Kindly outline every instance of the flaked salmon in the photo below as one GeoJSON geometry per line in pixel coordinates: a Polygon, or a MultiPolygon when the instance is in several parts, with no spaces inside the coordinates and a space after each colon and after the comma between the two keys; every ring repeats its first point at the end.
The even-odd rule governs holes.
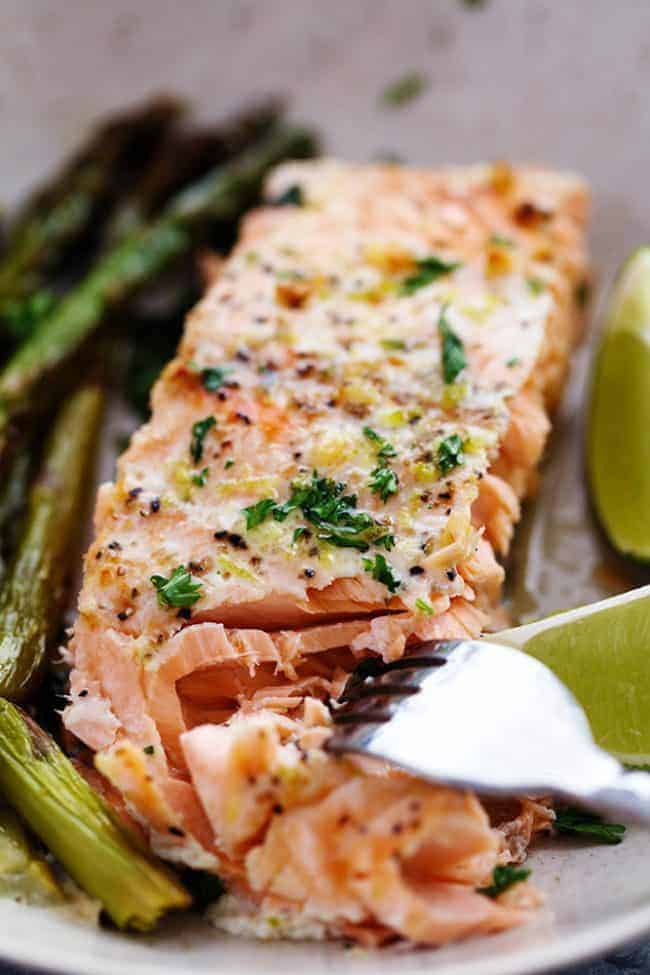
{"type": "Polygon", "coordinates": [[[547,803],[525,799],[489,809],[477,797],[426,784],[372,763],[331,757],[323,747],[330,732],[329,705],[360,658],[374,653],[394,660],[416,641],[478,634],[499,625],[503,566],[523,496],[530,492],[582,317],[578,300],[587,271],[584,241],[587,195],[577,177],[501,164],[431,172],[387,165],[365,166],[327,160],[283,165],[269,179],[266,205],[246,218],[238,244],[189,318],[180,351],[154,388],[152,416],[119,461],[116,482],[101,487],[70,656],[73,669],[66,726],[96,752],[96,764],[165,857],[222,874],[230,888],[217,919],[227,930],[341,936],[372,945],[396,938],[436,945],[474,933],[501,930],[528,918],[538,899],[530,884],[521,882],[495,899],[485,893],[495,866],[523,859],[532,837],[554,817],[547,803]]]}

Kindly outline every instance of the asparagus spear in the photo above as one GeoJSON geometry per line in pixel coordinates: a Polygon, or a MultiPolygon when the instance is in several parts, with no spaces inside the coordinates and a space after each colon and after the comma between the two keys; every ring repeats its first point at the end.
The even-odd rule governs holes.
{"type": "Polygon", "coordinates": [[[29,477],[32,465],[31,452],[31,445],[26,440],[18,449],[12,458],[9,467],[2,475],[2,487],[0,493],[0,584],[4,579],[7,568],[7,560],[12,551],[16,541],[17,533],[24,511],[28,488],[29,477]]]}
{"type": "Polygon", "coordinates": [[[15,353],[0,373],[0,449],[11,418],[34,403],[48,374],[71,356],[113,310],[189,251],[199,238],[209,220],[234,221],[256,198],[265,174],[271,166],[285,158],[310,155],[315,145],[311,135],[300,129],[279,128],[238,158],[211,171],[201,180],[175,195],[160,216],[116,245],[103,256],[87,276],[39,325],[34,333],[15,353]]]}
{"type": "Polygon", "coordinates": [[[59,626],[61,601],[70,552],[89,471],[102,404],[102,394],[97,387],[88,387],[76,393],[61,410],[47,444],[41,471],[30,493],[24,532],[8,570],[0,595],[0,695],[15,700],[24,700],[42,676],[47,660],[48,647],[59,626]]]}
{"type": "Polygon", "coordinates": [[[20,709],[0,699],[0,791],[73,878],[88,894],[100,900],[107,913],[119,927],[147,931],[168,911],[190,907],[190,897],[173,874],[146,854],[131,834],[119,823],[108,805],[94,792],[52,740],[20,709]]]}
{"type": "Polygon", "coordinates": [[[266,135],[278,124],[283,106],[275,99],[270,99],[238,113],[234,118],[215,128],[170,133],[131,192],[116,209],[108,223],[106,240],[113,244],[139,228],[162,208],[172,195],[181,190],[184,185],[202,178],[209,170],[237,156],[252,144],[266,135]]]}
{"type": "Polygon", "coordinates": [[[47,861],[36,850],[15,813],[7,806],[0,804],[0,895],[14,897],[36,903],[50,903],[62,900],[62,892],[47,861]]]}
{"type": "Polygon", "coordinates": [[[133,168],[140,169],[179,113],[179,103],[171,98],[159,98],[129,113],[111,118],[96,131],[89,143],[64,168],[50,184],[33,196],[8,232],[4,254],[0,263],[0,314],[20,319],[22,302],[40,285],[40,273],[59,259],[73,241],[85,234],[104,205],[133,168]]]}

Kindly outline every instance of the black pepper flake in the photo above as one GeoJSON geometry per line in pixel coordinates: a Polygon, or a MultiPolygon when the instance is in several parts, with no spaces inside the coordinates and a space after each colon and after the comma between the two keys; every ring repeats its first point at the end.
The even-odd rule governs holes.
{"type": "Polygon", "coordinates": [[[236,413],[236,418],[248,426],[251,425],[252,421],[250,417],[242,412],[238,411],[236,413]]]}
{"type": "Polygon", "coordinates": [[[103,555],[103,551],[101,549],[97,551],[95,557],[98,561],[99,560],[101,559],[103,555]]]}
{"type": "Polygon", "coordinates": [[[302,456],[302,452],[301,451],[297,451],[293,453],[293,457],[295,460],[299,460],[302,456]]]}
{"type": "Polygon", "coordinates": [[[157,513],[160,509],[161,504],[160,499],[157,497],[151,500],[149,506],[152,513],[157,513]]]}
{"type": "Polygon", "coordinates": [[[122,621],[126,621],[129,617],[130,613],[124,610],[119,612],[118,611],[117,616],[118,620],[122,621]]]}
{"type": "Polygon", "coordinates": [[[139,590],[135,587],[131,589],[131,596],[132,598],[136,598],[139,594],[139,590]]]}
{"type": "Polygon", "coordinates": [[[229,533],[225,530],[221,530],[214,532],[213,536],[215,540],[221,541],[227,539],[229,533]]]}
{"type": "Polygon", "coordinates": [[[192,610],[188,607],[184,607],[178,610],[177,617],[186,620],[190,620],[192,616],[192,610]]]}
{"type": "Polygon", "coordinates": [[[247,363],[250,361],[250,354],[244,349],[238,349],[235,354],[235,358],[242,362],[247,363]]]}
{"type": "Polygon", "coordinates": [[[248,548],[247,544],[241,535],[234,533],[229,533],[227,536],[229,543],[234,547],[241,550],[245,550],[248,548]]]}
{"type": "Polygon", "coordinates": [[[142,487],[136,487],[128,491],[128,496],[132,499],[136,499],[142,492],[142,487]]]}
{"type": "Polygon", "coordinates": [[[422,566],[418,565],[414,565],[409,568],[409,574],[412,576],[416,576],[424,574],[425,570],[422,566]]]}
{"type": "Polygon", "coordinates": [[[112,550],[117,551],[121,550],[122,548],[121,544],[116,540],[113,540],[108,544],[108,548],[112,550]]]}
{"type": "Polygon", "coordinates": [[[183,837],[186,835],[183,830],[175,826],[168,826],[168,832],[172,835],[179,837],[183,837]]]}
{"type": "Polygon", "coordinates": [[[451,500],[452,494],[448,491],[444,491],[446,492],[440,492],[438,496],[440,500],[451,500]]]}
{"type": "Polygon", "coordinates": [[[316,574],[314,569],[312,568],[306,568],[303,573],[306,578],[313,578],[316,574]]]}
{"type": "Polygon", "coordinates": [[[283,813],[284,812],[284,808],[281,803],[276,803],[275,805],[274,803],[272,810],[274,814],[279,815],[283,813]]]}
{"type": "Polygon", "coordinates": [[[87,689],[83,689],[83,690],[79,692],[78,697],[83,698],[87,696],[89,692],[88,691],[87,689]]]}
{"type": "Polygon", "coordinates": [[[452,568],[447,570],[446,574],[449,581],[453,581],[457,578],[457,573],[455,569],[452,568]]]}

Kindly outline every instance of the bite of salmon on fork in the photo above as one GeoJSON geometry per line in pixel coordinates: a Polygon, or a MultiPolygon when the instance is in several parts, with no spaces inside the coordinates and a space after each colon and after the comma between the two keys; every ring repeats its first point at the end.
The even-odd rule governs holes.
{"type": "Polygon", "coordinates": [[[588,200],[584,183],[572,175],[503,164],[426,171],[395,165],[359,165],[327,160],[283,164],[269,177],[265,205],[246,217],[238,244],[188,321],[179,351],[154,388],[152,419],[136,433],[118,465],[116,482],[101,487],[70,654],[72,675],[66,726],[96,752],[96,764],[147,831],[153,850],[172,860],[219,873],[229,889],[214,918],[226,930],[288,936],[342,937],[373,945],[397,939],[433,945],[518,924],[532,917],[540,896],[525,879],[497,895],[490,883],[495,867],[521,861],[537,831],[548,829],[554,814],[548,801],[525,797],[489,804],[471,793],[433,785],[367,760],[333,755],[324,747],[333,730],[331,707],[359,660],[373,657],[390,663],[422,641],[475,637],[501,626],[502,567],[523,498],[530,492],[582,318],[579,300],[588,273],[584,237],[588,200]]]}

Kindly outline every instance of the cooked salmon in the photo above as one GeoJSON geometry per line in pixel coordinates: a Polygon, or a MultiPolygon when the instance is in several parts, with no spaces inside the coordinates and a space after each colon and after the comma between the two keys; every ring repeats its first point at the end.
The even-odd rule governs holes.
{"type": "Polygon", "coordinates": [[[237,245],[187,322],[183,344],[153,390],[151,421],[138,431],[118,464],[116,482],[101,487],[70,654],[72,674],[66,726],[96,752],[96,764],[164,857],[221,874],[230,893],[214,917],[224,928],[270,935],[312,932],[375,944],[399,938],[432,945],[517,924],[529,917],[539,899],[530,883],[519,883],[495,899],[484,892],[496,865],[522,860],[533,837],[554,818],[548,803],[526,798],[491,809],[472,795],[429,785],[376,764],[331,756],[323,747],[330,733],[330,705],[358,660],[372,654],[392,661],[418,641],[479,634],[500,625],[503,566],[523,497],[530,492],[581,321],[579,296],[587,273],[584,238],[588,194],[579,178],[528,167],[482,166],[434,171],[323,160],[283,165],[269,179],[266,205],[247,217],[237,245]]]}

